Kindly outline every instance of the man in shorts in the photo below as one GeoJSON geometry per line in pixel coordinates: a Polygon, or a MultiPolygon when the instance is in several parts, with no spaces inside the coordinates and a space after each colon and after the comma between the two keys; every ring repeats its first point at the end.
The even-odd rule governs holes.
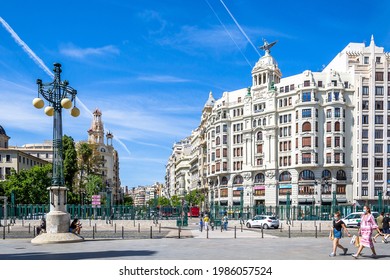
{"type": "Polygon", "coordinates": [[[382,221],[382,226],[384,237],[383,243],[388,243],[388,241],[387,239],[390,235],[390,226],[389,228],[390,220],[390,214],[388,213],[386,213],[386,214],[382,221]]]}

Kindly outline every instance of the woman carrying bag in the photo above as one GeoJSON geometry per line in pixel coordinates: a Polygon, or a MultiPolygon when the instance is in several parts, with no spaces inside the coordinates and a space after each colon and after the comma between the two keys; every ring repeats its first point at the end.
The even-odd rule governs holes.
{"type": "Polygon", "coordinates": [[[351,236],[346,227],[344,222],[340,219],[340,212],[336,212],[334,215],[333,226],[332,231],[330,237],[331,237],[333,232],[333,250],[329,255],[330,257],[334,257],[336,255],[336,251],[337,247],[343,250],[343,255],[346,255],[348,248],[344,248],[339,242],[339,241],[342,237],[342,229],[347,233],[349,237],[351,236]]]}
{"type": "Polygon", "coordinates": [[[381,230],[379,230],[374,218],[372,214],[369,206],[364,206],[363,211],[364,213],[361,218],[361,222],[359,231],[359,235],[361,235],[360,240],[360,245],[358,249],[357,253],[352,255],[353,258],[358,258],[362,251],[364,247],[368,247],[371,249],[372,253],[372,257],[375,258],[377,257],[372,239],[372,233],[374,229],[378,231],[379,234],[381,230]]]}

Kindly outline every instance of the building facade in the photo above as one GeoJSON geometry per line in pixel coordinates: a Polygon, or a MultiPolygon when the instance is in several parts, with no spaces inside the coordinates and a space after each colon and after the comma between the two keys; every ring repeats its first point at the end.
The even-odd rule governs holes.
{"type": "MultiPolygon", "coordinates": [[[[373,37],[368,47],[363,43],[349,43],[320,73],[308,70],[296,75],[283,78],[277,62],[269,53],[273,44],[264,43],[265,56],[261,57],[252,70],[252,87],[224,93],[221,98],[212,103],[211,109],[204,126],[205,137],[206,173],[198,172],[199,180],[208,190],[209,199],[222,206],[248,206],[261,205],[272,206],[288,204],[295,206],[302,205],[329,205],[334,202],[347,205],[359,204],[377,201],[380,194],[389,194],[390,174],[390,117],[388,113],[390,109],[390,83],[389,65],[390,55],[381,48],[376,46],[373,37]]],[[[199,145],[199,141],[193,140],[193,150],[199,145]]],[[[198,137],[192,133],[192,140],[198,137]]]]}
{"type": "Polygon", "coordinates": [[[0,125],[0,181],[6,180],[6,176],[11,175],[11,171],[14,170],[18,172],[21,170],[27,170],[37,165],[42,166],[49,162],[42,159],[29,154],[22,150],[11,149],[9,145],[9,141],[10,137],[6,133],[3,127],[0,125]]]}

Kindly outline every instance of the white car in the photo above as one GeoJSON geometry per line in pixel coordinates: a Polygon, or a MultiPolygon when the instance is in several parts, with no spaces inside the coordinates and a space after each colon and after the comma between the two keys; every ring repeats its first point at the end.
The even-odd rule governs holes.
{"type": "Polygon", "coordinates": [[[267,215],[257,215],[253,217],[253,218],[246,221],[246,225],[248,228],[255,227],[262,227],[266,229],[271,228],[275,228],[276,230],[279,226],[279,221],[276,217],[267,215]]]}
{"type": "MultiPolygon", "coordinates": [[[[361,217],[363,214],[363,212],[354,212],[348,215],[344,218],[341,220],[345,223],[346,227],[359,227],[360,225],[361,217]]],[[[373,212],[371,213],[374,217],[374,218],[378,217],[379,213],[377,212],[373,212]]]]}

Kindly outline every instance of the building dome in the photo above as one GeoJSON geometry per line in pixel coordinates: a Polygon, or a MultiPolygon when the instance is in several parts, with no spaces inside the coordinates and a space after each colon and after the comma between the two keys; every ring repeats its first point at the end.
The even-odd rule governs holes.
{"type": "Polygon", "coordinates": [[[7,136],[7,135],[3,127],[0,125],[0,135],[4,135],[7,136]]]}
{"type": "Polygon", "coordinates": [[[213,96],[211,91],[210,91],[208,100],[207,101],[204,107],[213,107],[215,102],[215,100],[213,96]]]}
{"type": "Polygon", "coordinates": [[[271,68],[276,67],[277,69],[278,65],[276,61],[273,56],[272,56],[268,53],[265,54],[265,55],[260,58],[254,67],[253,70],[268,68],[273,67],[271,68]]]}

